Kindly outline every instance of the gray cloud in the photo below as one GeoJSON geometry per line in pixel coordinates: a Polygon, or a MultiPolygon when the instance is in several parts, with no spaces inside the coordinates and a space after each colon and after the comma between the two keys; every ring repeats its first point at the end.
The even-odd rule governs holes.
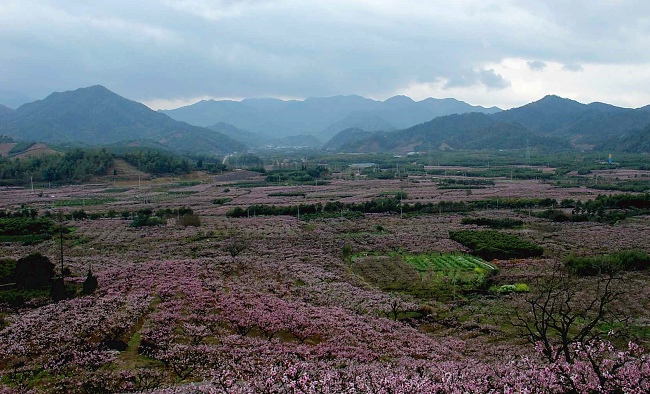
{"type": "Polygon", "coordinates": [[[492,68],[488,70],[481,70],[479,73],[479,79],[482,84],[485,85],[488,90],[498,90],[503,89],[510,86],[510,82],[506,80],[500,75],[496,73],[492,68]]]}
{"type": "Polygon", "coordinates": [[[564,64],[562,67],[563,70],[577,72],[583,71],[584,69],[581,65],[577,64],[564,64]]]}
{"type": "Polygon", "coordinates": [[[544,69],[547,65],[545,62],[537,60],[533,60],[535,61],[528,61],[527,64],[530,69],[534,71],[540,71],[544,69]]]}
{"type": "Polygon", "coordinates": [[[506,80],[500,75],[495,72],[493,68],[486,70],[470,70],[460,71],[454,74],[445,82],[444,87],[448,89],[459,87],[466,87],[482,85],[489,90],[499,90],[510,86],[510,82],[506,80]]]}
{"type": "Polygon", "coordinates": [[[398,4],[389,1],[305,0],[145,0],[129,2],[35,0],[28,3],[21,0],[5,0],[0,8],[0,87],[35,97],[42,97],[52,91],[102,84],[122,95],[139,100],[188,98],[202,96],[229,97],[252,97],[273,96],[300,97],[355,93],[375,97],[385,96],[412,83],[446,82],[447,87],[481,85],[490,90],[507,88],[511,84],[489,66],[509,57],[528,59],[531,68],[550,62],[573,65],[590,63],[650,63],[650,27],[643,15],[650,15],[650,2],[633,0],[615,2],[583,1],[576,5],[554,0],[520,3],[488,1],[483,5],[467,0],[450,3],[441,1],[407,0],[398,4]]]}

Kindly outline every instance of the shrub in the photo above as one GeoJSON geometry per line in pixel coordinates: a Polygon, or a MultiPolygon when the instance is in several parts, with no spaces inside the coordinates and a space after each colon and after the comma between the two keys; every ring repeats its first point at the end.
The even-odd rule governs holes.
{"type": "Polygon", "coordinates": [[[34,253],[20,259],[16,263],[14,277],[16,285],[19,289],[40,289],[49,287],[52,281],[55,265],[46,257],[39,253],[34,253]]]}
{"type": "Polygon", "coordinates": [[[11,290],[0,291],[0,304],[6,304],[13,308],[18,308],[23,307],[25,303],[29,300],[37,298],[48,298],[48,290],[44,290],[40,289],[36,290],[13,289],[11,290]]]}
{"type": "Polygon", "coordinates": [[[201,222],[199,216],[196,214],[186,214],[182,216],[181,216],[179,220],[179,224],[186,227],[190,226],[199,227],[201,226],[201,222]]]}
{"type": "Polygon", "coordinates": [[[83,220],[88,218],[88,214],[83,210],[75,210],[70,213],[70,217],[73,219],[78,220],[83,220]]]}
{"type": "Polygon", "coordinates": [[[572,220],[572,217],[561,211],[557,210],[550,209],[535,213],[532,215],[538,218],[542,218],[551,220],[555,222],[566,222],[572,220]]]}
{"type": "Polygon", "coordinates": [[[54,230],[54,224],[50,219],[44,218],[16,217],[12,217],[10,218],[0,218],[0,235],[5,236],[43,235],[51,235],[54,230]]]}
{"type": "Polygon", "coordinates": [[[498,293],[510,293],[515,291],[516,289],[515,285],[511,284],[507,284],[499,287],[497,290],[498,293]]]}
{"type": "Polygon", "coordinates": [[[93,275],[92,271],[89,268],[85,281],[83,282],[82,289],[82,294],[86,295],[90,295],[94,293],[98,286],[98,282],[97,277],[93,275]]]}
{"type": "Polygon", "coordinates": [[[0,259],[0,284],[14,283],[14,274],[16,266],[16,261],[9,259],[0,259]]]}
{"type": "Polygon", "coordinates": [[[502,285],[498,287],[494,286],[490,288],[490,292],[491,291],[503,294],[516,293],[526,293],[530,291],[528,285],[521,283],[516,283],[514,284],[508,284],[502,285]]]}
{"type": "Polygon", "coordinates": [[[161,218],[143,215],[138,215],[129,225],[129,227],[155,226],[165,224],[165,220],[161,218]]]}
{"type": "Polygon", "coordinates": [[[65,282],[63,277],[57,278],[51,283],[50,293],[50,297],[56,302],[58,302],[66,299],[67,297],[65,282]]]}

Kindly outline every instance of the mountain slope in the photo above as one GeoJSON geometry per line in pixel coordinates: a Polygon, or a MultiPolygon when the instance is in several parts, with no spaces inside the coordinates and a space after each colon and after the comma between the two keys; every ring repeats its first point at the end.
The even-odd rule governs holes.
{"type": "Polygon", "coordinates": [[[612,152],[614,151],[632,153],[650,153],[650,123],[643,129],[637,130],[618,137],[613,138],[595,148],[602,151],[608,151],[612,152]]]}
{"type": "Polygon", "coordinates": [[[214,130],[226,136],[242,143],[245,145],[252,147],[259,147],[267,144],[271,141],[269,139],[258,134],[240,129],[230,124],[223,122],[218,123],[208,127],[209,129],[214,130]]]}
{"type": "Polygon", "coordinates": [[[337,151],[341,151],[347,148],[354,147],[354,144],[368,139],[372,137],[375,133],[371,131],[367,131],[362,129],[356,128],[350,128],[341,131],[332,137],[327,143],[323,145],[323,149],[337,151]]]}
{"type": "Polygon", "coordinates": [[[544,136],[555,136],[585,144],[597,144],[616,136],[630,131],[639,129],[650,123],[650,110],[621,108],[602,103],[592,103],[587,105],[571,100],[555,96],[546,96],[540,100],[526,105],[497,113],[492,115],[494,119],[503,122],[518,122],[536,134],[544,136]]]}
{"type": "Polygon", "coordinates": [[[158,112],[165,114],[176,120],[202,127],[207,127],[219,123],[227,123],[235,126],[241,129],[252,129],[268,120],[256,112],[256,110],[241,102],[229,100],[203,100],[192,105],[170,110],[159,110],[158,112]]]}
{"type": "Polygon", "coordinates": [[[396,129],[393,125],[376,114],[362,111],[359,111],[352,113],[339,121],[332,124],[323,130],[320,134],[324,139],[330,139],[341,131],[348,129],[359,129],[372,132],[377,131],[392,131],[396,129]]]}
{"type": "Polygon", "coordinates": [[[489,114],[502,111],[497,107],[486,108],[479,106],[473,106],[461,101],[451,98],[442,99],[428,98],[417,102],[405,96],[396,96],[383,101],[379,114],[389,122],[399,128],[407,128],[425,122],[429,121],[437,117],[454,114],[460,114],[472,112],[489,114]]]}
{"type": "Polygon", "coordinates": [[[243,149],[243,145],[217,132],[176,121],[163,114],[158,113],[137,102],[126,99],[99,85],[60,93],[54,93],[42,100],[22,105],[11,115],[2,119],[0,123],[0,134],[5,134],[21,140],[31,140],[53,142],[78,142],[95,145],[100,145],[132,140],[151,140],[174,150],[222,153],[243,149]]]}
{"type": "Polygon", "coordinates": [[[347,142],[341,149],[345,151],[362,152],[371,152],[390,151],[398,153],[404,153],[416,150],[429,151],[444,147],[448,149],[520,149],[527,146],[538,149],[571,149],[570,143],[557,138],[547,137],[541,137],[531,132],[522,125],[515,122],[508,123],[495,121],[490,115],[475,113],[467,113],[443,116],[410,128],[393,132],[379,133],[347,142]]]}
{"type": "Polygon", "coordinates": [[[2,119],[4,117],[11,115],[16,111],[14,110],[1,104],[0,105],[0,119],[2,119]]]}

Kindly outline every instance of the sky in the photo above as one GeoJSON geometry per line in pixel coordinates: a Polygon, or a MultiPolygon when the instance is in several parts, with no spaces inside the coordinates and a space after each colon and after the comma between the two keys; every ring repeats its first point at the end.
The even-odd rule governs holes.
{"type": "Polygon", "coordinates": [[[127,98],[140,101],[154,109],[171,109],[205,99],[233,99],[271,97],[286,99],[356,94],[381,101],[398,94],[416,99],[453,97],[474,105],[497,106],[505,109],[527,104],[551,93],[585,103],[599,101],[633,109],[650,104],[650,0],[454,0],[108,0],[1,0],[0,5],[0,91],[16,92],[38,100],[55,91],[64,91],[99,84],[127,98]]]}

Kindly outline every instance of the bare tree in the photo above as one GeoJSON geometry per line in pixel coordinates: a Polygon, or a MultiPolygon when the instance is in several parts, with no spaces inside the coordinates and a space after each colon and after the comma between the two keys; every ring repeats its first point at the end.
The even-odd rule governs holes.
{"type": "Polygon", "coordinates": [[[613,304],[624,294],[618,285],[622,279],[613,275],[614,274],[586,280],[570,276],[558,266],[550,277],[538,279],[533,291],[525,300],[525,314],[518,310],[511,322],[525,339],[532,344],[541,344],[544,356],[552,363],[562,358],[570,364],[574,358],[573,350],[575,345],[588,343],[602,338],[609,333],[603,332],[603,327],[625,326],[626,318],[616,312],[613,304]]]}
{"type": "Polygon", "coordinates": [[[238,256],[249,248],[251,243],[251,237],[247,234],[240,231],[232,230],[228,232],[227,238],[223,241],[222,245],[222,249],[228,253],[231,257],[234,264],[238,256]]]}

